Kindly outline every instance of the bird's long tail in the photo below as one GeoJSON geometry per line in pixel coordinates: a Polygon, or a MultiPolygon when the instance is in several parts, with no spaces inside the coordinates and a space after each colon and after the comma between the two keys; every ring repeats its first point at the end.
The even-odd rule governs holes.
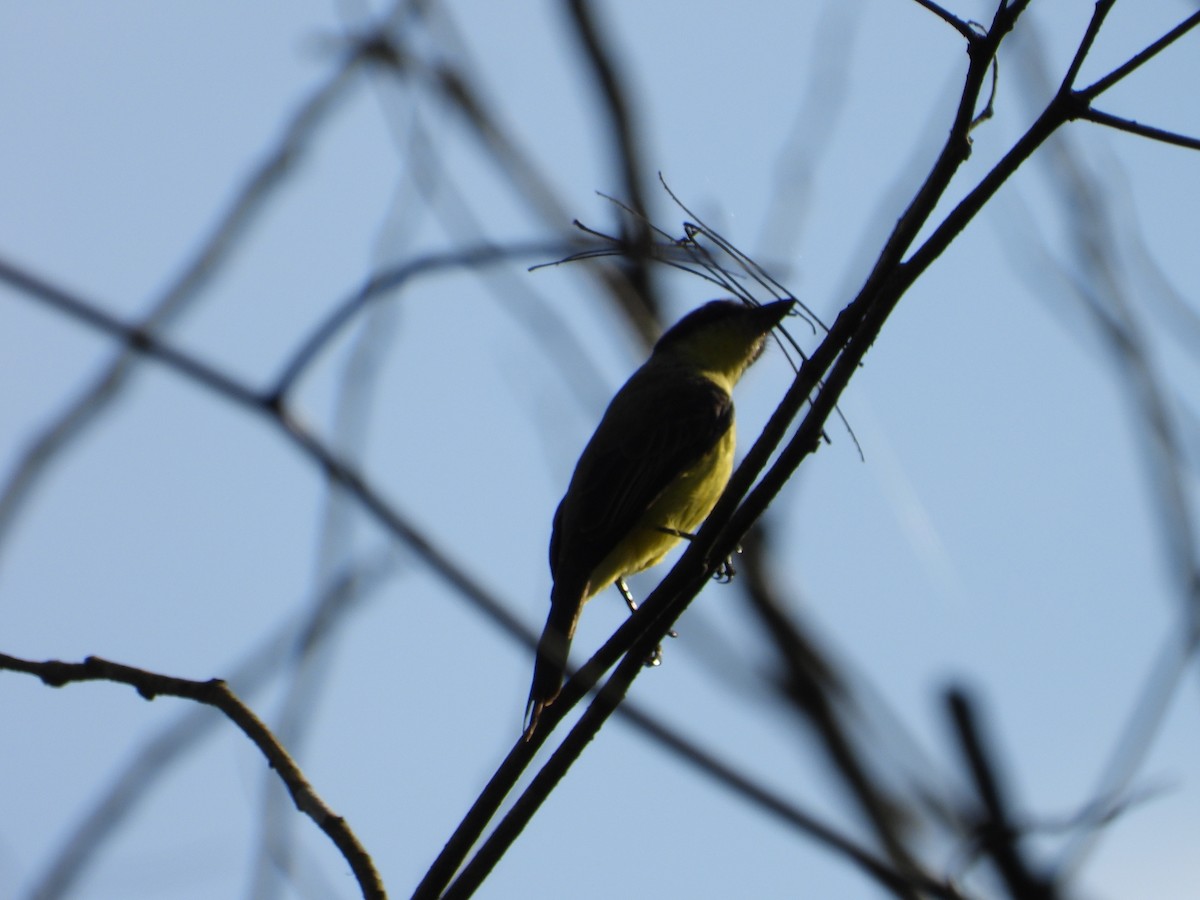
{"type": "Polygon", "coordinates": [[[526,709],[524,734],[527,741],[532,735],[542,712],[559,694],[566,669],[570,645],[582,609],[584,592],[580,590],[564,592],[556,585],[551,597],[551,609],[544,629],[538,644],[531,689],[526,709]]]}

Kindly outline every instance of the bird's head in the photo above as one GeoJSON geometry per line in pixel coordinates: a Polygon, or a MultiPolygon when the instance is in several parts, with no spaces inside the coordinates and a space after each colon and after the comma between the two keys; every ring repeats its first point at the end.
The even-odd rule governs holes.
{"type": "Polygon", "coordinates": [[[656,344],[651,359],[653,363],[678,364],[696,368],[710,377],[731,387],[763,351],[767,336],[792,308],[794,300],[780,300],[757,307],[732,300],[714,300],[691,312],[663,334],[656,344]]]}

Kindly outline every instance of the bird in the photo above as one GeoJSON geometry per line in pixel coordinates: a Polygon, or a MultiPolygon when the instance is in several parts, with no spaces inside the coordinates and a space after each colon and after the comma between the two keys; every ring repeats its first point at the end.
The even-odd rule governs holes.
{"type": "Polygon", "coordinates": [[[548,557],[553,581],[549,614],[538,645],[525,719],[525,739],[531,738],[543,711],[561,691],[570,645],[585,602],[615,582],[632,610],[637,608],[623,578],[656,565],[682,539],[687,538],[710,513],[728,482],[736,453],[732,388],[763,351],[768,336],[790,311],[795,301],[787,299],[760,305],[725,299],[710,301],[685,316],[659,338],[648,359],[616,393],[580,457],[554,517],[548,557]]]}

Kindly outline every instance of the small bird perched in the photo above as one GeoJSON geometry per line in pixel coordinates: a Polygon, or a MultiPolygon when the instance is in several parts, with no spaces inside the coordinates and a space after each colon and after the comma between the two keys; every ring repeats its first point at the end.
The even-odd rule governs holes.
{"type": "Polygon", "coordinates": [[[623,577],[653,566],[708,516],[726,486],[734,465],[735,435],[732,389],[747,368],[761,355],[768,335],[790,310],[794,301],[783,300],[756,307],[730,300],[716,300],[688,314],[658,340],[651,355],[616,394],[577,463],[568,489],[555,514],[549,554],[553,583],[550,612],[538,648],[526,714],[526,738],[533,733],[542,710],[559,695],[571,642],[584,602],[615,582],[633,607],[623,577]]]}

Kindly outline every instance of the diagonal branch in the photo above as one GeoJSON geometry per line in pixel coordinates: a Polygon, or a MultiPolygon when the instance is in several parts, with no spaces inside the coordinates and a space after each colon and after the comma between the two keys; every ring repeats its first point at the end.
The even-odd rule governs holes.
{"type": "MultiPolygon", "coordinates": [[[[1080,92],[1089,102],[1135,71],[1200,24],[1200,10],[1185,19],[1181,23],[1108,74],[1080,92]]],[[[1114,0],[1106,0],[1110,5],[1114,0]]]]}

